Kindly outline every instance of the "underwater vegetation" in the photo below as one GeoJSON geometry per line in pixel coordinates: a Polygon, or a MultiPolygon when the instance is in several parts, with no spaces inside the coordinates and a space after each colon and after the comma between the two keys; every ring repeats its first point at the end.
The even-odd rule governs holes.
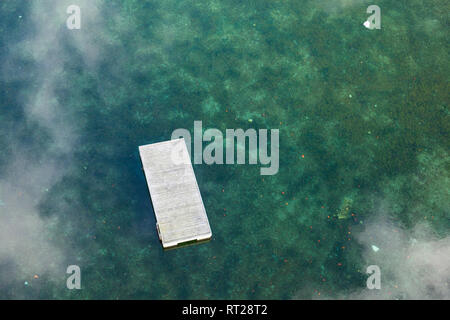
{"type": "Polygon", "coordinates": [[[338,219],[346,219],[350,218],[351,214],[351,207],[353,203],[353,202],[352,198],[346,197],[343,198],[342,203],[337,212],[337,215],[338,219]]]}
{"type": "Polygon", "coordinates": [[[0,298],[83,299],[251,299],[380,298],[449,298],[442,286],[448,280],[448,261],[443,258],[449,249],[449,112],[448,1],[381,0],[382,29],[370,31],[363,26],[369,1],[255,1],[167,0],[85,1],[79,1],[83,19],[80,31],[65,28],[67,1],[1,1],[0,11],[0,298]],[[280,166],[277,175],[261,177],[259,167],[247,165],[194,165],[194,169],[214,236],[209,243],[163,252],[159,240],[137,146],[169,139],[176,128],[192,129],[195,120],[202,120],[204,128],[280,129],[280,166]],[[378,264],[386,272],[380,292],[364,295],[367,265],[378,264]],[[82,290],[66,289],[66,266],[79,264],[82,274],[82,290]],[[416,286],[406,286],[402,275],[418,267],[434,271],[435,279],[416,274],[416,286]]]}

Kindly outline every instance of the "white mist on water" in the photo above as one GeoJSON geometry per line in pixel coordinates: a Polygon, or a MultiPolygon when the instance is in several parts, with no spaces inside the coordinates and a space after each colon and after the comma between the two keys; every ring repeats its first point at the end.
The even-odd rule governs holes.
{"type": "Polygon", "coordinates": [[[65,274],[65,261],[74,258],[69,256],[63,244],[54,245],[50,237],[49,229],[57,223],[57,218],[44,218],[39,214],[38,206],[40,202],[67,171],[70,164],[67,160],[70,156],[77,140],[77,127],[66,107],[57,97],[55,90],[70,74],[65,73],[64,63],[67,58],[67,48],[63,48],[63,42],[68,40],[83,59],[84,67],[94,71],[99,59],[98,37],[102,20],[98,8],[100,1],[85,0],[76,2],[81,7],[85,30],[68,31],[66,27],[67,9],[71,1],[33,1],[29,12],[17,18],[30,23],[30,28],[22,41],[8,44],[9,52],[1,65],[0,76],[3,82],[30,81],[30,75],[24,72],[21,65],[16,62],[18,57],[24,57],[33,62],[32,84],[18,99],[24,114],[24,126],[33,124],[46,131],[50,142],[35,155],[29,147],[22,144],[17,131],[12,130],[7,139],[12,151],[8,160],[7,167],[0,176],[0,285],[6,285],[20,281],[27,284],[33,276],[48,273],[65,274]]]}
{"type": "Polygon", "coordinates": [[[357,239],[365,248],[363,258],[366,264],[378,265],[381,269],[381,290],[370,290],[364,289],[351,294],[348,298],[361,299],[450,299],[450,237],[438,238],[433,232],[429,225],[425,223],[418,224],[411,230],[406,230],[382,216],[367,222],[365,231],[357,235],[357,239]],[[371,248],[372,243],[376,243],[377,251],[371,248]]]}

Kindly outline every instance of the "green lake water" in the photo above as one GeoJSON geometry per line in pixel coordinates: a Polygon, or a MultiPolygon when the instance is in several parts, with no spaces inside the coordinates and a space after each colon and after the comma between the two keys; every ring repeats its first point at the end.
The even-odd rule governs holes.
{"type": "MultiPolygon", "coordinates": [[[[449,173],[448,48],[449,2],[442,0],[376,1],[381,10],[381,30],[369,30],[363,26],[369,1],[344,0],[328,1],[288,0],[284,1],[126,0],[122,1],[78,1],[81,10],[81,30],[68,30],[66,8],[77,1],[2,1],[0,5],[0,223],[0,298],[81,299],[285,299],[346,298],[366,288],[368,264],[390,264],[389,259],[378,259],[369,247],[374,244],[389,256],[390,248],[371,239],[367,230],[377,230],[377,218],[383,219],[409,239],[417,225],[427,223],[426,239],[447,241],[450,232],[449,211],[449,173]],[[193,165],[213,233],[211,242],[164,252],[156,234],[154,217],[137,146],[170,139],[174,129],[184,128],[192,132],[196,121],[202,121],[203,129],[280,129],[279,170],[275,175],[261,176],[260,165],[193,165]],[[82,274],[82,290],[66,289],[66,266],[79,264],[82,274]]],[[[397,284],[395,277],[386,276],[384,291],[394,298],[409,298],[409,292],[397,284]]],[[[398,251],[408,245],[398,240],[398,251]]]]}

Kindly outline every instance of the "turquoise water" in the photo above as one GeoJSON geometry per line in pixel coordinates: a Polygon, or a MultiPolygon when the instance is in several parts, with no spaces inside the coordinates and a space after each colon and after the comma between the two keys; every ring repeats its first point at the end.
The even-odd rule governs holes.
{"type": "MultiPolygon", "coordinates": [[[[366,287],[366,266],[374,263],[391,272],[385,279],[383,293],[388,298],[412,298],[415,293],[400,284],[389,258],[407,251],[415,227],[426,223],[427,229],[418,243],[444,243],[443,252],[448,252],[449,208],[448,1],[380,1],[382,23],[380,31],[363,28],[369,1],[186,1],[126,1],[81,1],[81,30],[67,30],[65,8],[73,2],[2,1],[0,5],[0,52],[2,64],[0,95],[0,235],[0,298],[149,299],[303,299],[352,297],[366,287]],[[202,120],[204,128],[280,129],[280,170],[275,176],[260,176],[260,165],[193,165],[213,232],[213,240],[204,244],[163,252],[157,236],[154,218],[137,146],[170,139],[173,130],[184,127],[193,133],[194,120],[202,120]],[[385,227],[377,218],[392,224],[409,241],[393,240],[391,244],[381,245],[375,230],[385,227]],[[66,289],[66,266],[75,264],[82,269],[82,290],[66,289]],[[370,244],[379,246],[381,257],[371,254],[370,244]]],[[[445,297],[446,292],[421,290],[423,297],[445,297]]],[[[433,259],[433,245],[425,251],[438,266],[447,262],[442,258],[433,259]]]]}

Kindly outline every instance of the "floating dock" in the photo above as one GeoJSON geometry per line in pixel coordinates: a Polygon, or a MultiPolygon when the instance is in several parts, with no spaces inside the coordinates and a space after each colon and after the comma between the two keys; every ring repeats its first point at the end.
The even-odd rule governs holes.
{"type": "Polygon", "coordinates": [[[209,223],[189,155],[184,139],[177,139],[138,147],[156,218],[158,234],[164,248],[169,248],[193,242],[211,239],[212,234],[209,223]]]}

